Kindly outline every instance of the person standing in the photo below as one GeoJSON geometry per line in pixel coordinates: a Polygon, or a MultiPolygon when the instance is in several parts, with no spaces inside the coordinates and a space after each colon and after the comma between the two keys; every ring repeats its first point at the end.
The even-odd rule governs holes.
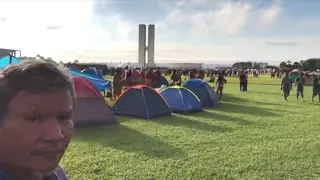
{"type": "Polygon", "coordinates": [[[284,94],[284,98],[287,102],[288,99],[287,99],[290,94],[290,92],[292,89],[292,84],[289,78],[289,76],[288,72],[285,72],[285,75],[282,80],[281,86],[281,90],[282,90],[284,94]]]}
{"type": "Polygon", "coordinates": [[[117,68],[113,77],[113,99],[115,100],[121,95],[122,91],[122,83],[121,70],[118,68],[117,68]]]}
{"type": "Polygon", "coordinates": [[[217,90],[216,91],[217,95],[221,98],[223,93],[224,83],[225,85],[227,81],[226,80],[222,74],[219,74],[216,85],[217,86],[217,90]]]}
{"type": "Polygon", "coordinates": [[[198,79],[202,79],[203,80],[205,76],[205,74],[204,70],[199,70],[199,73],[197,77],[198,79]]]}
{"type": "Polygon", "coordinates": [[[319,100],[320,103],[320,74],[317,74],[319,75],[315,77],[313,83],[313,89],[312,102],[314,102],[314,97],[318,96],[319,100]]]}
{"type": "Polygon", "coordinates": [[[304,100],[304,87],[305,83],[304,74],[302,73],[301,72],[300,76],[295,79],[295,81],[297,88],[297,95],[296,93],[297,100],[299,100],[299,96],[301,96],[303,102],[304,100]]]}
{"type": "Polygon", "coordinates": [[[155,87],[154,76],[153,69],[151,68],[150,67],[146,73],[145,77],[146,79],[146,83],[145,84],[151,87],[155,87]]]}
{"type": "Polygon", "coordinates": [[[242,71],[240,75],[239,74],[240,86],[240,91],[244,91],[244,84],[246,76],[244,72],[242,71]]]}
{"type": "Polygon", "coordinates": [[[249,77],[248,72],[245,72],[245,76],[243,84],[243,91],[247,91],[248,83],[248,75],[249,77]]]}
{"type": "Polygon", "coordinates": [[[181,77],[178,73],[176,69],[174,69],[172,73],[171,78],[170,86],[175,86],[176,85],[181,86],[181,77]]]}
{"type": "Polygon", "coordinates": [[[0,72],[0,145],[0,180],[67,180],[68,178],[63,170],[59,165],[60,161],[64,154],[70,142],[74,131],[73,116],[75,97],[76,96],[73,83],[65,69],[60,69],[55,65],[48,62],[37,60],[31,61],[22,61],[18,64],[10,66],[0,72]]]}
{"type": "Polygon", "coordinates": [[[192,69],[194,70],[190,70],[189,73],[189,79],[195,79],[196,77],[196,69],[192,69]]]}

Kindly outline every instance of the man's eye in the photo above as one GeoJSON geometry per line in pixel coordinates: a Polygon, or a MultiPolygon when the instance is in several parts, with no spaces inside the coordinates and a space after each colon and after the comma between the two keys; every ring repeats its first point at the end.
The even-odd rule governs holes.
{"type": "Polygon", "coordinates": [[[71,117],[69,116],[62,116],[58,117],[59,121],[63,121],[61,122],[66,121],[67,121],[71,119],[71,117]]]}
{"type": "Polygon", "coordinates": [[[33,122],[40,121],[43,119],[39,116],[30,116],[32,117],[27,117],[27,120],[33,122]]]}

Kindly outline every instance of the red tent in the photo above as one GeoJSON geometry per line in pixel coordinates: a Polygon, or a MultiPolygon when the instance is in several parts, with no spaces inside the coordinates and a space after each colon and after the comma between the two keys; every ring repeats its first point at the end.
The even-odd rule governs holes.
{"type": "Polygon", "coordinates": [[[117,122],[113,113],[110,106],[106,102],[104,98],[97,88],[88,80],[84,78],[75,76],[76,77],[72,77],[73,82],[75,87],[76,97],[74,115],[74,123],[76,127],[86,127],[96,125],[112,124],[116,124],[117,122]]]}
{"type": "Polygon", "coordinates": [[[102,97],[102,95],[96,87],[88,80],[84,78],[75,76],[76,77],[72,77],[73,82],[75,87],[76,96],[79,97],[83,98],[88,97],[102,97]]]}

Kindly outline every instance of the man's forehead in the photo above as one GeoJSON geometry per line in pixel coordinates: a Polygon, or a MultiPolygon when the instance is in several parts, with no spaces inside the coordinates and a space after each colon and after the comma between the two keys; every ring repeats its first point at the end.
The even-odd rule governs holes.
{"type": "Polygon", "coordinates": [[[70,95],[70,94],[65,93],[61,93],[55,92],[57,93],[52,92],[36,93],[32,93],[24,91],[21,91],[13,98],[10,104],[15,106],[24,105],[33,106],[37,106],[40,104],[49,103],[47,104],[61,103],[61,101],[68,102],[72,103],[72,99],[70,95]]]}

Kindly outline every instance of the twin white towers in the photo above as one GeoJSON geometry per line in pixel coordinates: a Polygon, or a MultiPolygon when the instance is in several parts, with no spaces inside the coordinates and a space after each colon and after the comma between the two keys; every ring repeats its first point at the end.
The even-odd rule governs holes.
{"type": "Polygon", "coordinates": [[[138,49],[138,62],[139,66],[146,67],[146,66],[150,67],[155,66],[154,56],[155,42],[155,25],[151,24],[148,25],[148,37],[147,36],[147,31],[146,24],[139,24],[138,49]],[[147,54],[147,59],[148,61],[146,63],[146,52],[147,54]],[[146,39],[148,38],[148,42],[146,42],[146,39]]]}

